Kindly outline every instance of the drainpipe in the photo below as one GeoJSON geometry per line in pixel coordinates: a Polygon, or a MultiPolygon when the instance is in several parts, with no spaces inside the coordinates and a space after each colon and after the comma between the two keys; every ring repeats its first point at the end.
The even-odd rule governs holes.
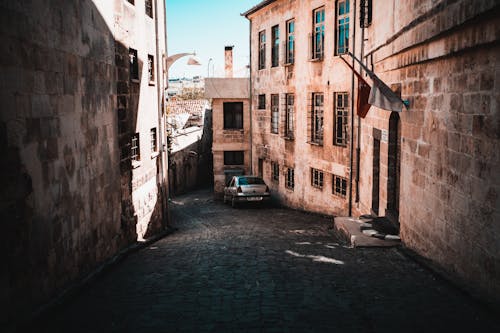
{"type": "MultiPolygon", "coordinates": [[[[167,229],[170,223],[170,219],[167,202],[168,198],[168,188],[166,185],[165,176],[168,170],[167,168],[168,162],[165,151],[163,118],[164,98],[164,93],[166,86],[165,76],[163,75],[160,67],[165,67],[159,45],[160,41],[159,34],[158,5],[156,0],[154,3],[155,28],[156,40],[156,63],[157,91],[158,113],[158,137],[160,153],[158,157],[159,164],[159,175],[161,196],[162,218],[162,225],[163,229],[167,229]],[[158,66],[161,62],[163,66],[158,66]]],[[[165,21],[165,53],[166,51],[166,8],[164,3],[163,9],[163,13],[165,21]]]]}
{"type": "Polygon", "coordinates": [[[249,138],[250,136],[250,174],[254,175],[253,174],[253,132],[252,111],[252,65],[251,67],[252,61],[252,50],[251,46],[252,26],[252,21],[247,17],[249,21],[249,103],[250,133],[249,138]]]}
{"type": "MultiPolygon", "coordinates": [[[[361,118],[359,115],[357,118],[358,127],[357,130],[357,137],[356,160],[356,202],[359,203],[360,199],[359,191],[360,169],[360,151],[361,129],[361,118]]],[[[364,37],[365,29],[364,24],[361,30],[361,36],[360,57],[361,61],[363,61],[364,55],[364,41],[365,43],[364,37]]],[[[360,66],[359,72],[362,77],[363,74],[363,68],[360,64],[359,66],[360,66]]]]}
{"type": "MultiPolygon", "coordinates": [[[[349,196],[348,211],[349,209],[348,215],[352,217],[352,205],[353,197],[352,199],[353,169],[353,161],[354,139],[354,103],[355,75],[352,71],[351,82],[351,116],[350,137],[351,135],[349,154],[350,165],[349,180],[349,196]]],[[[352,49],[352,54],[355,55],[355,47],[356,25],[356,0],[354,0],[354,6],[351,8],[354,8],[353,26],[352,49]]],[[[355,61],[353,57],[352,62],[353,69],[355,65],[355,61]]],[[[359,136],[358,139],[359,142],[359,136]]]]}

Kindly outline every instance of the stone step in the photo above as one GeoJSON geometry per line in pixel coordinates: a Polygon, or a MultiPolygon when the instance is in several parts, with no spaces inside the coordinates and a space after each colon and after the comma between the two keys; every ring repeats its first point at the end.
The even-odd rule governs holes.
{"type": "Polygon", "coordinates": [[[352,247],[389,247],[400,246],[400,241],[395,239],[387,238],[385,237],[393,235],[383,235],[374,230],[367,229],[361,230],[361,226],[365,224],[363,220],[351,217],[334,217],[334,228],[343,235],[344,235],[352,247]],[[372,235],[376,235],[379,237],[372,237],[372,235]]]}

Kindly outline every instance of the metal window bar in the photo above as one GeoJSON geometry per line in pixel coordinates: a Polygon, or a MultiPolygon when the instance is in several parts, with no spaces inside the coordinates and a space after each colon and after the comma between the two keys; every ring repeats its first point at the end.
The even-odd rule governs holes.
{"type": "Polygon", "coordinates": [[[294,94],[286,94],[285,97],[286,106],[285,107],[285,127],[284,129],[285,137],[289,139],[293,139],[294,137],[294,94]]]}
{"type": "Polygon", "coordinates": [[[156,128],[152,128],[154,129],[151,129],[150,137],[151,141],[151,152],[154,153],[157,151],[157,132],[156,128]]]}
{"type": "Polygon", "coordinates": [[[272,168],[272,180],[279,183],[279,164],[276,162],[271,162],[272,168]]]}
{"type": "Polygon", "coordinates": [[[131,141],[131,155],[130,153],[131,159],[132,161],[136,161],[140,160],[140,156],[139,139],[139,133],[136,133],[132,136],[131,141]]]}
{"type": "Polygon", "coordinates": [[[349,95],[346,91],[341,93],[335,93],[335,125],[334,127],[335,131],[334,140],[334,144],[343,146],[347,145],[348,141],[348,126],[349,104],[349,95]]]}
{"type": "Polygon", "coordinates": [[[279,95],[277,94],[272,94],[271,97],[271,133],[276,134],[280,133],[279,132],[279,95]]]}
{"type": "Polygon", "coordinates": [[[323,172],[317,169],[311,168],[311,185],[314,187],[321,189],[323,188],[323,179],[324,175],[323,172]]]}
{"type": "Polygon", "coordinates": [[[295,20],[289,20],[286,24],[287,34],[285,44],[285,64],[293,64],[294,62],[295,48],[295,20]]]}
{"type": "Polygon", "coordinates": [[[152,18],[153,18],[153,7],[152,0],[145,0],[145,11],[148,16],[152,18]]]}
{"type": "Polygon", "coordinates": [[[259,95],[258,96],[258,109],[261,110],[266,108],[266,96],[265,94],[261,94],[259,95]]]}
{"type": "Polygon", "coordinates": [[[316,144],[323,145],[323,127],[324,99],[324,95],[321,93],[314,93],[313,96],[313,107],[311,121],[312,133],[311,141],[316,144]]]}
{"type": "Polygon", "coordinates": [[[149,81],[150,83],[155,81],[155,76],[154,71],[155,73],[154,66],[154,56],[150,55],[148,55],[148,73],[149,81]]]}
{"type": "Polygon", "coordinates": [[[307,143],[312,143],[312,127],[313,103],[313,99],[314,93],[308,93],[307,96],[307,122],[307,134],[306,132],[307,138],[307,143]]]}
{"type": "Polygon", "coordinates": [[[332,193],[335,195],[342,197],[346,197],[347,193],[347,180],[346,178],[335,175],[333,175],[332,187],[332,193]]]}
{"type": "Polygon", "coordinates": [[[294,169],[292,168],[287,168],[286,177],[286,182],[285,187],[289,189],[294,189],[294,169]]]}

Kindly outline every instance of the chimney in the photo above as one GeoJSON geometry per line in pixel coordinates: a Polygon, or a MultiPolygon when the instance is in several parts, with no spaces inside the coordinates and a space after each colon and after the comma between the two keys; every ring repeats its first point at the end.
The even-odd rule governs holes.
{"type": "Polygon", "coordinates": [[[228,78],[232,78],[233,76],[233,47],[235,46],[225,46],[225,77],[228,78]]]}

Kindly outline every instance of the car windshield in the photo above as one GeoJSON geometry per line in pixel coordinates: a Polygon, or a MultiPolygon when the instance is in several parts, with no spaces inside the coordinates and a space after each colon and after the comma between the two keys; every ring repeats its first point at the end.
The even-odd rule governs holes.
{"type": "Polygon", "coordinates": [[[246,177],[242,178],[238,178],[240,179],[238,181],[239,185],[244,185],[265,184],[263,180],[261,178],[255,177],[246,177]]]}

